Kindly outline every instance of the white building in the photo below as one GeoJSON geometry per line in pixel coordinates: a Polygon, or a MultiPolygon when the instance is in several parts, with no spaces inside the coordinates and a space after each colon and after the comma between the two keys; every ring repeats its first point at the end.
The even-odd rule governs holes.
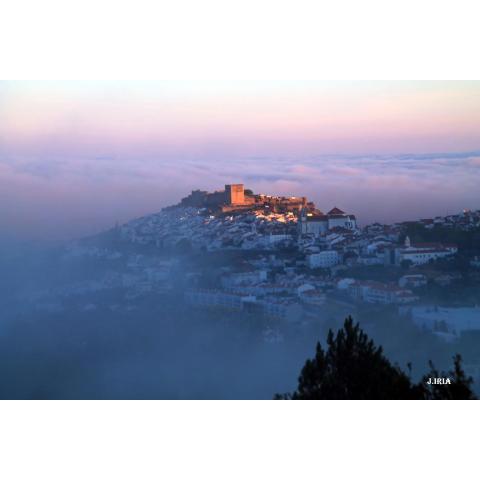
{"type": "Polygon", "coordinates": [[[296,322],[300,321],[303,313],[303,308],[298,302],[288,299],[280,299],[275,297],[271,297],[257,302],[264,314],[269,317],[279,318],[291,322],[296,322]]]}
{"type": "Polygon", "coordinates": [[[346,213],[336,207],[332,208],[326,215],[321,212],[315,213],[307,212],[303,210],[300,216],[298,224],[299,226],[299,232],[302,234],[311,234],[318,236],[336,227],[340,227],[350,230],[356,230],[357,227],[355,215],[346,214],[346,213]]]}
{"type": "Polygon", "coordinates": [[[327,250],[319,253],[313,254],[308,256],[308,262],[309,268],[329,268],[334,266],[339,263],[340,259],[338,252],[334,250],[327,250]]]}
{"type": "Polygon", "coordinates": [[[370,281],[358,281],[348,286],[348,292],[352,298],[363,301],[367,303],[386,304],[402,304],[414,302],[419,299],[409,290],[403,289],[393,285],[389,285],[378,282],[370,281]]]}
{"type": "Polygon", "coordinates": [[[471,267],[480,268],[480,258],[479,256],[475,256],[470,262],[471,267]]]}
{"type": "Polygon", "coordinates": [[[399,286],[403,288],[415,288],[423,286],[427,284],[427,278],[425,275],[421,274],[414,274],[410,275],[405,275],[400,278],[398,282],[399,286]]]}
{"type": "Polygon", "coordinates": [[[197,289],[185,292],[185,298],[188,303],[198,306],[205,307],[221,307],[234,310],[242,310],[245,303],[253,302],[257,299],[253,296],[215,290],[197,289]]]}
{"type": "Polygon", "coordinates": [[[409,237],[407,236],[405,240],[405,244],[403,248],[397,249],[396,262],[398,265],[405,261],[409,261],[414,265],[421,265],[442,258],[451,256],[457,253],[458,249],[455,244],[425,243],[411,244],[409,237]]]}
{"type": "Polygon", "coordinates": [[[413,322],[418,326],[434,332],[451,334],[459,337],[462,332],[480,330],[480,307],[468,307],[450,308],[430,306],[421,306],[411,308],[411,314],[413,322]]]}
{"type": "Polygon", "coordinates": [[[315,286],[309,283],[303,283],[296,288],[296,291],[297,295],[301,296],[304,293],[310,291],[315,290],[315,286]]]}
{"type": "Polygon", "coordinates": [[[384,263],[384,257],[383,252],[381,255],[371,254],[357,256],[356,263],[360,265],[364,265],[368,266],[375,265],[383,265],[384,263]]]}
{"type": "Polygon", "coordinates": [[[355,281],[353,278],[344,278],[337,281],[336,288],[340,290],[347,290],[350,285],[356,282],[355,281]]]}
{"type": "Polygon", "coordinates": [[[267,270],[252,270],[250,271],[233,273],[227,276],[222,277],[221,281],[223,288],[231,288],[240,285],[250,285],[259,283],[265,281],[267,278],[267,270]]]}
{"type": "Polygon", "coordinates": [[[314,290],[310,290],[300,293],[299,297],[304,304],[315,306],[320,306],[324,304],[326,300],[326,295],[321,290],[315,289],[314,290]]]}
{"type": "Polygon", "coordinates": [[[284,242],[291,241],[292,239],[292,235],[288,234],[275,234],[271,233],[268,238],[270,244],[275,244],[280,242],[284,242]]]}

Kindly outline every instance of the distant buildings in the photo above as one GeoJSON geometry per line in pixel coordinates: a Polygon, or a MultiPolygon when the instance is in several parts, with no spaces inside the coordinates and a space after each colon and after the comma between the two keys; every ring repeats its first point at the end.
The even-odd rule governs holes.
{"type": "Polygon", "coordinates": [[[233,273],[226,276],[222,277],[221,281],[223,288],[229,288],[236,287],[242,285],[250,285],[255,284],[266,281],[267,277],[267,272],[264,270],[252,270],[250,271],[233,273]]]}
{"type": "Polygon", "coordinates": [[[458,249],[457,245],[453,244],[429,243],[423,243],[411,244],[409,237],[407,235],[404,246],[405,247],[397,249],[396,256],[396,263],[400,264],[405,261],[409,261],[414,265],[421,265],[440,258],[448,257],[457,253],[458,249]]]}
{"type": "Polygon", "coordinates": [[[369,281],[356,281],[350,284],[347,289],[350,296],[357,301],[363,301],[367,303],[382,304],[402,304],[414,302],[419,299],[409,290],[392,285],[379,282],[369,281]]]}
{"type": "Polygon", "coordinates": [[[340,260],[340,256],[336,250],[328,250],[317,253],[308,256],[308,266],[313,269],[316,268],[329,268],[334,266],[338,264],[340,260]]]}
{"type": "Polygon", "coordinates": [[[414,274],[410,275],[404,275],[399,279],[398,283],[401,288],[416,288],[424,286],[427,284],[427,277],[422,274],[414,274]]]}
{"type": "Polygon", "coordinates": [[[185,300],[190,304],[202,307],[221,307],[233,310],[242,310],[246,302],[250,302],[255,300],[255,298],[249,295],[245,295],[217,290],[199,289],[189,290],[185,292],[185,300]]]}
{"type": "Polygon", "coordinates": [[[421,328],[426,329],[445,337],[445,340],[450,340],[449,336],[458,337],[464,332],[473,331],[480,331],[480,307],[465,307],[451,308],[431,306],[415,306],[408,309],[414,323],[421,328]]]}
{"type": "Polygon", "coordinates": [[[335,228],[340,228],[350,230],[354,230],[357,228],[355,215],[347,214],[336,207],[335,207],[325,215],[321,211],[317,210],[313,212],[306,209],[302,209],[299,219],[298,227],[299,233],[304,235],[311,234],[318,236],[327,232],[335,228]]]}
{"type": "Polygon", "coordinates": [[[475,256],[470,262],[471,267],[480,268],[480,256],[475,256]]]}
{"type": "Polygon", "coordinates": [[[296,301],[292,299],[284,299],[276,297],[268,297],[258,301],[258,305],[265,316],[282,319],[291,322],[297,322],[301,319],[303,312],[302,306],[296,301]]]}
{"type": "Polygon", "coordinates": [[[300,303],[296,300],[292,298],[282,298],[274,296],[268,296],[258,299],[252,295],[243,295],[238,293],[226,292],[218,290],[196,289],[194,290],[189,290],[185,292],[185,299],[189,304],[200,307],[207,307],[223,308],[229,310],[242,310],[247,309],[252,312],[257,312],[262,314],[267,317],[271,317],[281,319],[292,322],[301,320],[303,309],[300,303]]]}
{"type": "Polygon", "coordinates": [[[403,222],[403,225],[409,224],[414,225],[420,225],[429,230],[431,230],[440,227],[440,228],[453,229],[464,231],[468,231],[480,227],[480,210],[473,211],[466,209],[461,213],[452,215],[448,215],[444,217],[440,216],[437,216],[433,218],[426,219],[410,222],[403,222]]]}
{"type": "Polygon", "coordinates": [[[243,184],[226,184],[224,191],[217,191],[210,193],[206,191],[196,190],[192,191],[190,195],[181,200],[180,206],[187,207],[207,208],[213,211],[218,211],[226,213],[239,211],[263,209],[273,212],[281,213],[292,212],[299,212],[303,207],[313,211],[315,207],[313,203],[307,201],[307,197],[294,197],[274,196],[259,194],[254,194],[249,190],[245,190],[243,184]]]}
{"type": "Polygon", "coordinates": [[[304,304],[315,307],[324,305],[326,300],[326,296],[323,291],[316,289],[311,290],[307,290],[299,294],[299,297],[304,304]]]}
{"type": "Polygon", "coordinates": [[[57,295],[68,296],[116,288],[123,290],[128,303],[145,296],[162,295],[171,291],[182,292],[186,303],[199,307],[241,312],[240,319],[247,315],[262,315],[267,319],[308,322],[326,318],[330,308],[362,309],[361,304],[372,304],[366,310],[381,310],[387,305],[389,311],[411,311],[416,324],[446,338],[456,338],[461,332],[478,329],[479,309],[442,309],[418,306],[423,301],[431,302],[438,291],[440,298],[452,283],[465,279],[466,290],[479,279],[480,258],[476,249],[465,249],[462,253],[470,265],[466,272],[455,272],[460,264],[420,266],[436,260],[453,257],[457,252],[457,245],[442,243],[414,243],[407,237],[401,241],[406,232],[430,230],[426,238],[445,238],[445,228],[468,231],[480,225],[480,211],[388,225],[375,223],[359,230],[354,216],[335,207],[325,215],[304,197],[286,197],[254,194],[241,184],[231,184],[216,192],[194,191],[178,205],[132,221],[115,229],[115,239],[140,246],[129,254],[130,248],[118,251],[79,243],[65,252],[65,258],[98,257],[123,266],[121,272],[88,283],[57,291],[57,295]],[[188,264],[181,261],[182,255],[191,256],[195,251],[200,262],[190,270],[185,270],[188,264]],[[406,272],[401,266],[407,261],[416,268],[406,272]],[[210,265],[207,255],[216,260],[210,265]]]}

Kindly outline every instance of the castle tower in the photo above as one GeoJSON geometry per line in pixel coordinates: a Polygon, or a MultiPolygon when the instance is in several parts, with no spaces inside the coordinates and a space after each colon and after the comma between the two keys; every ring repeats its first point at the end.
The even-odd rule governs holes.
{"type": "Polygon", "coordinates": [[[245,203],[244,190],[244,184],[232,184],[230,185],[225,185],[225,189],[226,203],[230,205],[242,205],[245,203]]]}

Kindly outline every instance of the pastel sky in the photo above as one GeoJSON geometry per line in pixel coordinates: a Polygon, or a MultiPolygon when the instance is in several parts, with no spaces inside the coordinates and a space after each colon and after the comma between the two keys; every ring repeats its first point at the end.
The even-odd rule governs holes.
{"type": "Polygon", "coordinates": [[[393,221],[455,212],[463,208],[480,208],[480,82],[271,82],[0,82],[0,234],[20,238],[63,240],[96,232],[133,217],[155,211],[178,200],[193,188],[217,189],[230,182],[243,182],[257,192],[309,196],[324,210],[336,205],[357,214],[363,224],[373,221],[393,221]]]}

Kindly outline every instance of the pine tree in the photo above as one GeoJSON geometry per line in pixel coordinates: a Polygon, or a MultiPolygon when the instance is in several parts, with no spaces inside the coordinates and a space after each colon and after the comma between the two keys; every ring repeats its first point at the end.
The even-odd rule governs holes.
{"type": "Polygon", "coordinates": [[[471,388],[474,379],[466,375],[461,365],[461,356],[457,354],[453,357],[454,363],[454,367],[452,371],[439,373],[435,368],[432,362],[430,362],[430,372],[423,377],[422,381],[425,386],[425,399],[443,400],[460,399],[465,400],[476,399],[471,388]],[[427,381],[430,378],[449,378],[452,383],[446,384],[428,384],[427,381]]]}
{"type": "MultiPolygon", "coordinates": [[[[299,377],[297,391],[282,395],[275,395],[277,399],[404,399],[475,398],[471,389],[471,379],[466,377],[461,367],[461,360],[459,356],[455,357],[454,370],[448,374],[442,374],[452,379],[451,385],[430,385],[427,389],[426,376],[416,385],[398,366],[394,365],[384,356],[382,347],[377,347],[361,329],[358,323],[354,325],[352,317],[348,317],[345,321],[343,328],[338,331],[336,335],[330,330],[328,334],[326,351],[317,343],[315,357],[306,361],[299,377]]],[[[430,376],[441,377],[431,364],[430,376]]]]}

